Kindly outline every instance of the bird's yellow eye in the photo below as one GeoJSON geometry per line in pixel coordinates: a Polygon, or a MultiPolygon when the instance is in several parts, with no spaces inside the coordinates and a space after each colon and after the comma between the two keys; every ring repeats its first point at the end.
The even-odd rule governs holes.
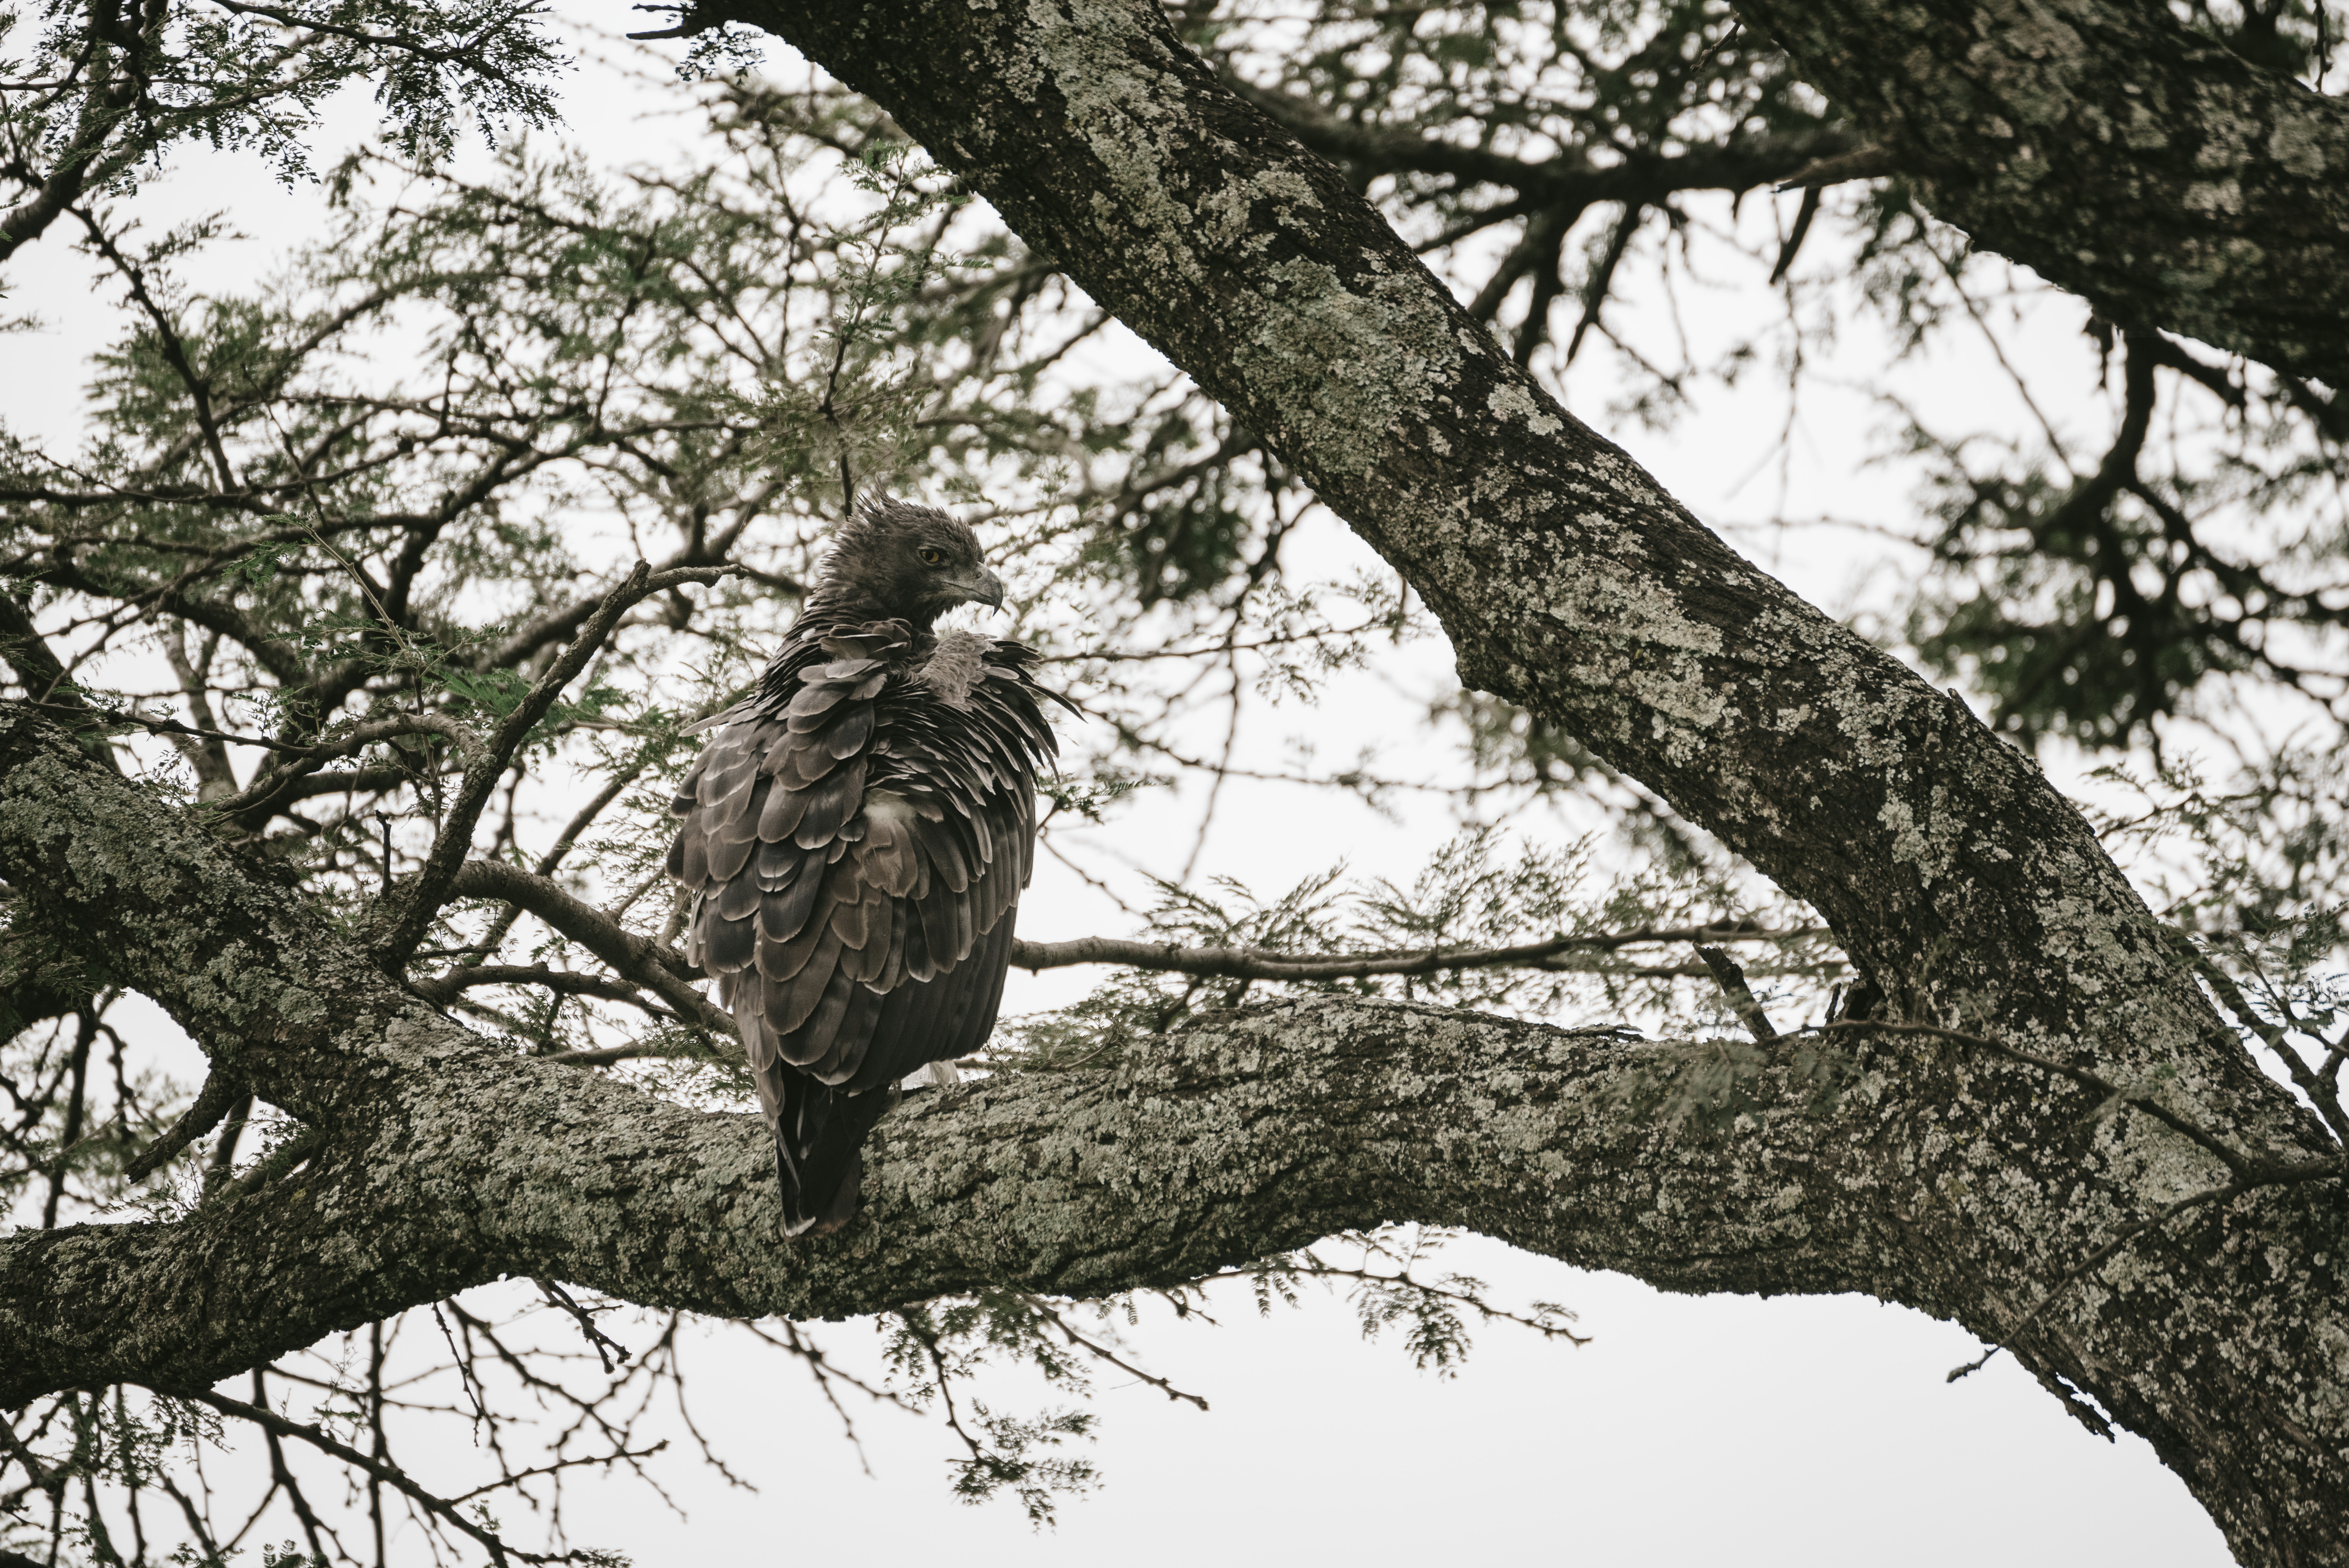
{"type": "Polygon", "coordinates": [[[942,565],[946,558],[942,552],[934,548],[924,547],[919,550],[918,554],[924,563],[933,566],[942,565]]]}

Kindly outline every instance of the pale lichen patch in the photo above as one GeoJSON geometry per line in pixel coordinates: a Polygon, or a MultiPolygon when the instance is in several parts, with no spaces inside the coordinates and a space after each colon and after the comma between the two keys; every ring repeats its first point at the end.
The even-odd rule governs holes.
{"type": "Polygon", "coordinates": [[[2265,144],[2270,160],[2287,171],[2306,179],[2323,179],[2329,171],[2325,141],[2313,117],[2289,117],[2279,119],[2265,144]]]}
{"type": "Polygon", "coordinates": [[[1487,397],[1487,407],[1494,417],[1504,421],[1516,420],[1522,423],[1537,437],[1553,436],[1564,428],[1563,422],[1541,405],[1532,394],[1513,380],[1495,387],[1487,397]]]}

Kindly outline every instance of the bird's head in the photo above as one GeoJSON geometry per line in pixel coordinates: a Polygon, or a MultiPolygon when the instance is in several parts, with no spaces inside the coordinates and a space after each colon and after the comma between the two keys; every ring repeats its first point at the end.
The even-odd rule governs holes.
{"type": "Polygon", "coordinates": [[[864,500],[839,530],[820,571],[809,604],[905,619],[926,628],[947,611],[966,602],[1000,607],[1005,595],[1002,582],[983,564],[978,538],[968,525],[940,511],[875,494],[864,500]]]}

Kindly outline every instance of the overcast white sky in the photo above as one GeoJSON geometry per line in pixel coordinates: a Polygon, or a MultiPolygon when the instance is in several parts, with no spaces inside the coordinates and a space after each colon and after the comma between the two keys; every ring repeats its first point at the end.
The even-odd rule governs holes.
{"type": "MultiPolygon", "coordinates": [[[[1362,1344],[1342,1304],[1321,1300],[1261,1323],[1235,1291],[1216,1329],[1148,1314],[1131,1341],[1151,1367],[1212,1401],[1206,1415],[1142,1387],[1102,1390],[1103,1491],[1063,1507],[1059,1529],[1038,1536],[1009,1504],[969,1510],[947,1495],[940,1434],[912,1418],[857,1409],[871,1479],[799,1369],[716,1327],[694,1349],[704,1425],[760,1494],[729,1491],[681,1457],[662,1474],[692,1517],[681,1527],[636,1486],[586,1487],[574,1501],[574,1540],[626,1550],[642,1565],[952,1557],[973,1563],[1266,1562],[1341,1555],[1369,1563],[1477,1558],[1594,1563],[1868,1565],[2130,1562],[2143,1568],[2202,1568],[2229,1561],[2217,1532],[2141,1440],[2092,1438],[2005,1357],[1953,1387],[1942,1377],[1980,1348],[1962,1330],[1864,1299],[1680,1298],[1470,1240],[1450,1260],[1509,1299],[1564,1302],[1595,1342],[1577,1350],[1494,1326],[1456,1380],[1415,1373],[1396,1344],[1362,1344]]],[[[1224,813],[1200,865],[1269,890],[1344,857],[1359,873],[1408,877],[1453,825],[1436,806],[1390,822],[1354,804],[1266,788],[1224,813]]],[[[94,325],[92,271],[59,228],[9,267],[7,307],[47,317],[45,332],[0,339],[0,417],[20,432],[67,435],[94,325]]],[[[1771,450],[1780,411],[1762,390],[1713,403],[1668,438],[1614,432],[1701,516],[1729,523],[1769,511],[1769,475],[1735,488],[1771,450]]],[[[319,223],[316,190],[284,190],[237,159],[190,152],[138,206],[150,223],[222,208],[253,240],[193,273],[198,286],[233,286],[319,223]]],[[[1856,469],[1871,414],[1823,391],[1801,436],[1796,511],[1901,521],[1910,511],[1899,482],[1856,469]]],[[[1268,757],[1295,731],[1345,755],[1402,702],[1423,702],[1449,675],[1443,650],[1433,647],[1335,687],[1318,711],[1286,709],[1247,738],[1268,757]]],[[[1813,600],[1844,612],[1867,601],[1866,583],[1904,562],[1858,531],[1733,532],[1737,543],[1813,600]]],[[[570,132],[604,160],[641,159],[692,128],[692,116],[646,124],[647,96],[591,67],[568,96],[570,132]]],[[[1119,818],[1110,837],[1146,866],[1171,872],[1187,851],[1196,801],[1162,794],[1119,818]]],[[[1020,917],[1023,933],[1044,940],[1125,928],[1101,901],[1048,864],[1020,917]]],[[[1007,1012],[1036,1008],[1081,992],[1087,976],[1015,977],[1007,1012]]],[[[1954,360],[1933,368],[1941,394],[1961,398],[1982,366],[1954,360]]],[[[1360,547],[1333,527],[1314,546],[1333,559],[1360,547]]],[[[826,1331],[844,1349],[870,1342],[867,1325],[826,1331]]],[[[336,119],[338,135],[364,134],[364,102],[336,119]]],[[[1600,418],[1599,387],[1576,407],[1600,418]]]]}

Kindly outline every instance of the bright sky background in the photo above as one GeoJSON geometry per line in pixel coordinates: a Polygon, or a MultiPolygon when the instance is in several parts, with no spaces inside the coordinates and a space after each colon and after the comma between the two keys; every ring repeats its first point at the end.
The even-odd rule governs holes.
{"type": "MultiPolygon", "coordinates": [[[[643,1565],[943,1559],[982,1564],[1267,1563],[1329,1556],[1371,1563],[1456,1558],[1675,1567],[1731,1562],[1824,1568],[2130,1561],[2140,1568],[2202,1568],[2229,1561],[2219,1533],[2142,1440],[2094,1439],[2006,1357],[1953,1387],[1942,1377],[1980,1347],[1961,1329],[1864,1299],[1680,1298],[1470,1240],[1446,1254],[1451,1267],[1485,1278],[1502,1301],[1562,1301],[1595,1342],[1577,1350],[1495,1325],[1455,1380],[1414,1372],[1397,1343],[1362,1344],[1342,1303],[1319,1299],[1260,1323],[1237,1289],[1212,1329],[1149,1310],[1129,1343],[1148,1366],[1212,1402],[1206,1415],[1144,1387],[1101,1387],[1102,1491],[1063,1505],[1058,1530],[1033,1535],[1013,1504],[966,1509],[947,1492],[943,1434],[914,1418],[855,1408],[871,1479],[798,1367],[717,1326],[694,1345],[698,1419],[758,1494],[729,1490],[680,1452],[659,1473],[691,1517],[685,1527],[637,1485],[588,1483],[572,1501],[574,1542],[620,1548],[643,1565]]],[[[1409,877],[1454,825],[1442,804],[1410,806],[1390,821],[1347,799],[1268,785],[1227,801],[1198,869],[1237,875],[1268,893],[1342,857],[1358,874],[1409,877]]],[[[0,339],[0,414],[15,430],[71,439],[84,356],[118,318],[89,307],[96,273],[61,225],[9,265],[7,309],[43,315],[45,331],[0,339]]],[[[1772,511],[1776,470],[1761,471],[1784,415],[1764,376],[1736,398],[1717,397],[1670,436],[1610,431],[1703,518],[1726,526],[1772,511]]],[[[136,204],[149,229],[218,209],[254,238],[187,269],[194,287],[237,287],[321,224],[318,191],[278,187],[256,163],[191,151],[136,204]]],[[[1914,511],[1899,480],[1857,469],[1876,415],[1856,397],[1820,388],[1798,433],[1791,513],[1901,522],[1914,511]]],[[[1318,709],[1282,708],[1245,738],[1261,757],[1306,734],[1340,757],[1450,679],[1440,645],[1337,684],[1318,709]]],[[[1730,528],[1732,542],[1814,601],[1847,614],[1909,564],[1898,549],[1860,531],[1730,528]]],[[[695,129],[693,111],[644,119],[667,101],[590,66],[568,93],[566,133],[606,162],[645,160],[695,129]]],[[[1161,791],[1120,815],[1101,840],[1155,871],[1174,872],[1188,853],[1198,801],[1161,791]]],[[[1020,914],[1022,934],[1046,940],[1131,929],[1125,919],[1048,861],[1020,914]]],[[[1014,975],[1007,1013],[1081,995],[1091,975],[1014,975]]],[[[1990,386],[1984,366],[1956,355],[1920,372],[1946,398],[1990,386]]],[[[317,160],[326,165],[372,122],[366,102],[340,104],[317,160]]],[[[1361,548],[1333,525],[1309,542],[1331,576],[1361,548]]],[[[867,1325],[827,1328],[825,1343],[855,1359],[874,1337],[867,1325]]],[[[1569,401],[1603,428],[1605,387],[1569,401]]],[[[460,1473],[474,1457],[461,1447],[429,1457],[460,1473]]],[[[1012,1378],[1006,1405],[1040,1398],[1012,1378]]]]}

